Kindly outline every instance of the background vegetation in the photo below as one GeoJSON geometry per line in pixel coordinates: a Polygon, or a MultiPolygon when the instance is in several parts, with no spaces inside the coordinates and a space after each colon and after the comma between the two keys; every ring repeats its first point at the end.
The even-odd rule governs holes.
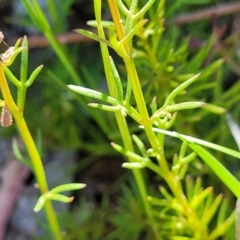
{"type": "MultiPolygon", "coordinates": [[[[35,137],[39,128],[42,135],[44,152],[54,149],[73,149],[79,152],[79,160],[72,173],[77,177],[85,172],[94,175],[96,181],[103,181],[105,185],[104,191],[97,191],[90,197],[85,190],[78,194],[74,203],[69,211],[59,216],[66,232],[66,239],[152,239],[152,235],[136,185],[131,175],[125,169],[119,174],[120,169],[110,175],[113,168],[108,165],[119,166],[123,158],[110,146],[109,141],[121,142],[114,114],[87,107],[89,100],[68,90],[66,84],[80,85],[103,92],[107,91],[99,43],[93,41],[73,43],[67,33],[73,29],[80,28],[89,29],[85,21],[94,19],[94,10],[92,1],[60,1],[52,5],[53,1],[47,1],[42,8],[44,15],[32,10],[32,1],[20,0],[26,12],[17,13],[5,20],[12,26],[13,31],[18,30],[21,36],[26,33],[29,37],[30,50],[29,73],[39,65],[44,64],[44,68],[28,92],[25,110],[25,116],[31,132],[35,137]],[[48,38],[49,45],[42,48],[31,49],[31,37],[36,35],[48,38]],[[64,46],[54,39],[60,34],[64,34],[70,42],[64,46]],[[93,166],[98,166],[95,175],[93,166]]],[[[167,97],[175,88],[195,74],[201,72],[199,79],[187,88],[187,92],[179,94],[176,102],[195,101],[207,102],[202,108],[189,111],[179,111],[177,118],[171,130],[202,139],[237,150],[237,146],[229,128],[226,118],[227,111],[239,125],[240,107],[238,103],[240,98],[239,63],[239,32],[236,27],[240,24],[239,15],[229,15],[196,21],[191,20],[183,25],[177,22],[178,16],[193,11],[207,9],[221,3],[230,3],[230,1],[213,1],[209,0],[165,2],[164,11],[156,11],[160,3],[156,1],[155,5],[145,14],[144,18],[150,19],[144,31],[139,31],[133,41],[135,62],[147,106],[151,109],[154,103],[153,98],[157,95],[156,104],[161,106],[167,97]]],[[[235,208],[236,199],[204,163],[199,158],[189,164],[186,180],[186,186],[200,186],[204,188],[214,187],[213,200],[223,192],[225,197],[222,206],[218,205],[216,212],[224,212],[225,220],[235,208]]],[[[155,196],[159,191],[159,185],[169,190],[163,180],[148,170],[143,175],[150,194],[155,196]]],[[[239,179],[240,175],[237,159],[214,151],[216,158],[239,179]]],[[[180,141],[166,136],[165,153],[170,165],[174,154],[178,153],[181,146],[180,141]]],[[[127,79],[127,74],[122,61],[115,53],[111,52],[122,79],[127,79]]],[[[232,224],[221,237],[207,239],[234,239],[234,224],[232,224]]],[[[145,142],[147,141],[143,134],[130,119],[130,132],[137,134],[145,142]]],[[[166,223],[164,239],[172,239],[177,233],[166,223]]],[[[12,136],[18,133],[12,128],[1,130],[2,136],[12,136]]],[[[217,214],[208,225],[210,233],[220,220],[217,214]]],[[[103,15],[106,20],[110,20],[108,5],[103,4],[103,15]]],[[[16,59],[11,71],[17,75],[20,59],[16,59]]],[[[158,222],[169,221],[158,216],[154,221],[158,222]]],[[[139,4],[139,10],[147,2],[142,0],[139,4]]],[[[160,206],[153,204],[156,213],[160,206]]],[[[191,232],[188,237],[174,239],[190,239],[191,232]]],[[[124,1],[128,6],[131,1],[124,1]]]]}

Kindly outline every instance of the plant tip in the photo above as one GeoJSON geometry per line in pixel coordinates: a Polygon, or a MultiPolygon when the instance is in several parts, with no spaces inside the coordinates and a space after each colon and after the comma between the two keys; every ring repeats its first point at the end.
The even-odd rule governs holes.
{"type": "Polygon", "coordinates": [[[72,197],[69,197],[69,202],[72,202],[74,200],[74,196],[70,196],[72,197]]]}

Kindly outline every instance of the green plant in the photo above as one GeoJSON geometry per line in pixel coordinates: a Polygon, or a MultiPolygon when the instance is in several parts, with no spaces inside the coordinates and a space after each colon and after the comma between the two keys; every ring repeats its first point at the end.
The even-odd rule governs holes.
{"type": "MultiPolygon", "coordinates": [[[[181,66],[177,65],[177,57],[187,49],[187,43],[178,52],[170,51],[172,41],[167,42],[165,46],[159,44],[161,35],[163,31],[163,24],[159,26],[159,21],[153,21],[147,22],[144,16],[148,9],[153,6],[151,19],[162,19],[164,11],[164,1],[158,2],[150,0],[140,8],[137,1],[108,1],[109,7],[114,22],[103,21],[101,15],[101,1],[95,0],[94,5],[96,21],[87,22],[91,26],[97,28],[98,35],[85,30],[75,30],[79,33],[98,41],[100,44],[106,78],[109,90],[109,94],[102,93],[88,88],[71,85],[67,85],[70,89],[82,95],[101,101],[88,106],[115,113],[116,119],[122,139],[123,146],[112,143],[113,148],[124,155],[129,160],[122,166],[132,170],[153,235],[150,239],[216,239],[225,235],[234,222],[235,216],[234,212],[230,214],[226,208],[228,200],[223,200],[222,195],[214,196],[212,186],[204,189],[200,177],[195,181],[186,176],[189,163],[201,157],[239,199],[239,182],[212,155],[198,144],[202,144],[201,140],[196,140],[180,134],[163,131],[176,125],[176,129],[181,129],[190,116],[184,121],[178,119],[177,112],[198,108],[204,106],[204,102],[195,100],[201,89],[212,89],[214,84],[200,84],[204,79],[212,74],[221,64],[221,60],[216,61],[204,69],[202,75],[197,82],[199,76],[188,72],[198,70],[204,60],[211,45],[211,40],[206,48],[199,52],[193,60],[181,66]],[[152,68],[161,82],[165,81],[162,88],[157,89],[158,102],[152,93],[145,96],[153,98],[150,108],[146,108],[150,103],[149,99],[144,97],[137,69],[138,58],[133,58],[139,54],[142,66],[146,64],[145,72],[152,68]],[[166,182],[159,188],[161,195],[149,196],[146,185],[147,183],[142,170],[148,168],[166,182]],[[180,151],[173,156],[173,162],[169,164],[169,157],[166,159],[165,148],[165,135],[172,135],[182,140],[180,151]],[[127,84],[123,81],[118,72],[114,62],[109,53],[109,48],[113,49],[122,59],[126,74],[127,84]],[[136,123],[144,128],[146,138],[141,139],[136,135],[130,136],[130,128],[126,120],[126,116],[130,116],[136,123]],[[145,51],[134,50],[133,45],[135,35],[140,36],[139,45],[145,51]],[[184,91],[190,84],[197,85],[189,90],[189,94],[184,95],[184,91]],[[161,54],[163,64],[159,64],[157,53],[161,54]],[[107,29],[108,35],[107,39],[103,29],[107,29]],[[172,83],[169,88],[168,81],[172,83]]],[[[205,104],[205,109],[220,114],[225,113],[224,109],[211,104],[205,104]]],[[[238,152],[214,145],[216,149],[238,158],[240,157],[238,152]]],[[[153,81],[152,85],[146,85],[150,92],[156,90],[152,87],[158,84],[153,81]]],[[[190,133],[194,132],[196,122],[192,121],[190,133]]],[[[200,118],[204,118],[207,114],[199,111],[200,118]]],[[[205,146],[212,147],[212,143],[204,142],[205,146]]],[[[144,70],[141,76],[144,81],[144,70]]]]}
{"type": "MultiPolygon", "coordinates": [[[[61,194],[62,192],[80,189],[85,187],[85,184],[67,184],[61,185],[49,190],[41,157],[27,126],[24,115],[24,110],[27,90],[33,83],[43,66],[40,66],[33,71],[29,78],[27,77],[28,61],[28,46],[27,39],[25,36],[22,41],[22,45],[20,48],[21,38],[17,41],[14,47],[9,47],[5,53],[1,54],[0,73],[0,85],[3,98],[0,103],[2,108],[1,123],[3,127],[9,127],[12,122],[11,115],[12,115],[28,152],[31,161],[27,163],[31,168],[36,177],[37,185],[41,194],[37,203],[34,209],[36,212],[40,210],[44,207],[48,221],[55,239],[62,239],[61,233],[56,216],[55,212],[52,206],[51,200],[54,200],[67,203],[72,201],[73,197],[67,197],[61,194]],[[13,62],[19,53],[22,53],[20,79],[19,81],[8,68],[13,62]],[[17,99],[16,102],[13,98],[6,79],[5,74],[6,74],[11,82],[17,89],[17,99]]],[[[17,147],[15,145],[15,155],[19,157],[22,161],[22,157],[17,147]]]]}
{"type": "MultiPolygon", "coordinates": [[[[239,82],[223,93],[220,86],[222,59],[216,60],[207,66],[203,65],[215,38],[213,34],[203,49],[196,54],[189,51],[189,38],[179,41],[179,30],[173,27],[164,27],[163,17],[172,15],[174,10],[192,1],[179,1],[171,5],[165,16],[164,1],[124,1],[118,0],[108,1],[113,21],[103,21],[101,15],[102,1],[94,0],[96,21],[89,21],[89,25],[98,29],[98,35],[85,30],[75,30],[101,43],[100,44],[109,93],[103,93],[82,86],[68,85],[70,89],[82,95],[96,99],[97,103],[90,103],[90,114],[104,133],[113,141],[112,147],[129,160],[122,166],[132,170],[136,183],[131,189],[124,188],[124,196],[119,202],[119,212],[113,216],[113,223],[116,229],[106,237],[110,239],[174,239],[215,239],[222,238],[229,239],[228,230],[232,227],[235,215],[228,206],[231,199],[220,195],[214,196],[212,185],[208,187],[202,175],[211,173],[203,167],[202,158],[239,199],[239,183],[220,162],[224,161],[221,151],[239,159],[238,152],[201,140],[205,138],[209,141],[214,141],[219,134],[219,128],[226,123],[219,116],[224,114],[227,109],[233,108],[235,103],[239,101],[239,82]],[[112,121],[91,108],[97,108],[114,113],[119,130],[118,134],[112,121]],[[151,186],[146,169],[154,173],[161,187],[151,186]],[[219,161],[200,145],[217,150],[219,161]],[[120,57],[112,58],[109,53],[109,48],[113,49],[120,57]],[[186,173],[193,174],[193,165],[199,177],[189,177],[186,173]],[[169,136],[180,139],[180,141],[170,140],[169,136]],[[217,123],[212,127],[212,122],[215,118],[217,123]],[[213,118],[212,113],[219,114],[213,118]],[[177,132],[185,132],[185,136],[177,132]],[[139,124],[144,130],[138,129],[139,124]],[[106,30],[108,38],[104,35],[106,30]],[[122,145],[119,139],[121,135],[122,145]]],[[[28,163],[33,169],[39,183],[41,195],[35,209],[37,212],[45,205],[51,224],[56,239],[61,239],[59,228],[49,200],[68,202],[72,200],[58,193],[67,190],[79,189],[85,185],[64,185],[50,190],[49,192],[39,154],[25,123],[24,111],[26,91],[42,68],[38,67],[27,81],[27,62],[26,39],[23,40],[23,48],[15,47],[11,61],[18,52],[22,51],[21,73],[20,82],[4,65],[4,70],[10,81],[17,87],[18,97],[16,103],[11,99],[3,72],[0,83],[4,100],[0,102],[4,116],[10,117],[12,113],[26,144],[32,163],[28,163]]],[[[63,66],[61,73],[48,70],[49,76],[57,82],[59,91],[65,88],[66,81],[58,77],[67,72],[74,84],[83,85],[82,81],[72,64],[68,49],[57,43],[55,35],[63,30],[66,17],[68,13],[64,8],[69,9],[71,1],[67,1],[58,8],[51,0],[47,2],[52,21],[49,21],[36,0],[29,1],[21,0],[38,30],[46,36],[63,66]],[[56,19],[57,15],[62,17],[61,22],[56,19]]],[[[97,229],[93,233],[91,228],[96,216],[93,214],[89,221],[76,224],[84,227],[80,231],[72,230],[76,235],[69,233],[69,238],[97,239],[107,235],[102,222],[95,225],[97,229]]],[[[108,148],[101,138],[96,139],[95,131],[90,137],[95,140],[94,144],[86,144],[80,139],[81,148],[93,152],[92,156],[106,153],[108,148]],[[100,151],[95,145],[101,141],[100,151]]],[[[70,103],[73,95],[85,110],[87,101],[82,97],[64,92],[54,106],[74,111],[70,103]]],[[[97,87],[86,70],[83,75],[89,80],[88,84],[93,89],[97,87]]],[[[76,133],[73,118],[69,117],[71,132],[76,133]]],[[[220,138],[220,145],[227,141],[223,136],[230,136],[227,131],[220,138]]],[[[82,117],[80,122],[83,128],[88,120],[82,117]]],[[[104,219],[108,217],[99,210],[99,218],[104,219]]],[[[15,145],[16,156],[21,159],[21,155],[15,145]]],[[[2,55],[1,72],[3,66],[6,55],[2,55]]],[[[70,231],[74,224],[70,221],[67,227],[70,231]]],[[[202,0],[197,3],[210,2],[202,0]]],[[[52,118],[60,116],[52,114],[52,118]]],[[[75,133],[73,140],[77,142],[75,133]]]]}

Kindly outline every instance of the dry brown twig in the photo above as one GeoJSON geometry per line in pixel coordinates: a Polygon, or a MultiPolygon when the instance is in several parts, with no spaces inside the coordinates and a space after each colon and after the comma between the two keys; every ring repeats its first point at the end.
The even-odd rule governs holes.
{"type": "Polygon", "coordinates": [[[177,25],[182,25],[195,22],[202,20],[210,19],[214,17],[218,17],[231,14],[235,14],[240,12],[240,2],[234,2],[236,3],[232,3],[222,4],[215,7],[213,7],[209,9],[200,10],[195,12],[182,15],[176,17],[174,23],[177,25]]]}
{"type": "MultiPolygon", "coordinates": [[[[71,32],[67,32],[69,33],[66,33],[56,36],[57,41],[62,45],[75,43],[84,42],[89,42],[93,40],[77,33],[71,32]]],[[[47,39],[43,36],[29,36],[28,38],[28,42],[29,48],[39,48],[46,47],[50,45],[47,39]]],[[[15,40],[10,40],[9,43],[10,46],[15,44],[16,40],[14,39],[15,40]]]]}

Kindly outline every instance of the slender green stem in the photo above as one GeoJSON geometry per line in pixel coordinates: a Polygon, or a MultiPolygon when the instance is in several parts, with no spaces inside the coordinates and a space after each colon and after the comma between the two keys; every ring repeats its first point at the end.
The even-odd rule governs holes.
{"type": "MultiPolygon", "coordinates": [[[[10,111],[12,113],[17,125],[32,162],[34,173],[41,193],[45,193],[48,191],[48,187],[44,169],[42,163],[41,159],[34,142],[23,117],[22,111],[18,108],[13,99],[10,91],[8,85],[7,81],[5,77],[2,65],[0,65],[0,84],[1,90],[4,100],[10,111]]],[[[56,215],[53,209],[51,202],[47,202],[45,206],[45,211],[49,222],[55,237],[55,239],[60,240],[62,239],[61,234],[56,215]]]]}
{"type": "Polygon", "coordinates": [[[62,237],[61,230],[59,226],[58,220],[51,202],[50,200],[46,200],[44,207],[44,210],[51,227],[53,235],[56,240],[60,240],[64,239],[62,237]]]}
{"type": "MultiPolygon", "coordinates": [[[[157,226],[153,219],[152,213],[150,209],[150,206],[147,200],[147,192],[145,183],[144,179],[140,170],[134,169],[133,174],[137,184],[145,209],[147,215],[152,225],[153,230],[156,240],[161,239],[158,233],[157,226]]],[[[125,149],[130,151],[134,151],[133,148],[132,141],[127,124],[124,118],[121,114],[116,113],[115,115],[118,123],[118,125],[124,145],[125,149]]],[[[118,10],[117,6],[116,1],[108,0],[108,2],[114,22],[116,25],[116,29],[119,39],[119,41],[123,39],[125,35],[124,34],[123,28],[121,24],[121,19],[118,10]]],[[[133,61],[127,68],[128,73],[131,80],[133,90],[134,90],[136,95],[139,95],[138,93],[139,88],[141,90],[140,84],[135,81],[134,84],[131,78],[133,76],[135,80],[137,75],[133,61]]],[[[102,51],[105,70],[106,73],[110,72],[108,68],[107,62],[108,54],[107,46],[101,43],[100,42],[102,51]]],[[[148,114],[146,108],[139,106],[141,110],[140,114],[143,113],[144,119],[149,119],[148,114]]],[[[109,81],[108,79],[110,92],[116,95],[116,89],[111,89],[110,87],[116,88],[116,86],[111,86],[113,85],[111,81],[111,76],[109,76],[109,81]]],[[[99,26],[98,28],[100,37],[104,37],[103,29],[99,26]]],[[[151,130],[151,126],[148,128],[146,124],[144,126],[153,133],[153,137],[155,136],[154,132],[151,130]]],[[[145,104],[143,96],[140,90],[140,95],[141,100],[145,104]]],[[[127,45],[124,45],[125,50],[129,49],[127,45]]],[[[127,60],[131,61],[127,59],[125,63],[127,66],[127,60]]],[[[100,18],[99,21],[100,23],[100,18]]]]}
{"type": "Polygon", "coordinates": [[[32,164],[34,172],[36,176],[36,179],[39,185],[39,188],[42,193],[46,193],[48,191],[48,187],[44,169],[42,163],[41,159],[38,152],[34,142],[23,117],[15,114],[14,117],[20,133],[26,146],[27,150],[32,161],[32,164]]]}
{"type": "Polygon", "coordinates": [[[152,146],[157,153],[159,151],[161,146],[160,145],[157,138],[155,133],[153,132],[148,112],[146,106],[142,91],[135,66],[135,65],[132,58],[125,58],[124,60],[127,70],[133,91],[137,106],[141,116],[142,117],[141,122],[144,127],[145,131],[152,146]]]}
{"type": "MultiPolygon", "coordinates": [[[[121,136],[124,146],[126,150],[133,151],[133,145],[132,140],[126,120],[124,116],[118,111],[119,112],[115,112],[115,116],[121,136]]],[[[116,97],[117,97],[117,88],[112,78],[110,69],[109,60],[109,53],[106,45],[102,43],[100,43],[104,66],[107,81],[110,93],[111,96],[116,97]]],[[[140,192],[140,194],[143,200],[143,203],[146,209],[150,208],[149,207],[146,201],[147,194],[145,185],[144,180],[140,171],[135,169],[133,172],[134,176],[140,192]]],[[[99,24],[98,28],[98,32],[100,37],[105,37],[104,32],[101,26],[99,24]]]]}
{"type": "MultiPolygon", "coordinates": [[[[32,164],[36,178],[37,182],[38,182],[39,188],[42,194],[48,192],[48,186],[44,170],[41,159],[36,146],[29,131],[25,121],[23,117],[21,115],[20,117],[15,115],[14,118],[17,124],[18,128],[26,147],[30,157],[32,161],[32,164]]],[[[56,215],[52,205],[51,201],[46,201],[44,208],[49,222],[55,237],[55,239],[61,240],[62,238],[60,229],[56,215]]]]}

